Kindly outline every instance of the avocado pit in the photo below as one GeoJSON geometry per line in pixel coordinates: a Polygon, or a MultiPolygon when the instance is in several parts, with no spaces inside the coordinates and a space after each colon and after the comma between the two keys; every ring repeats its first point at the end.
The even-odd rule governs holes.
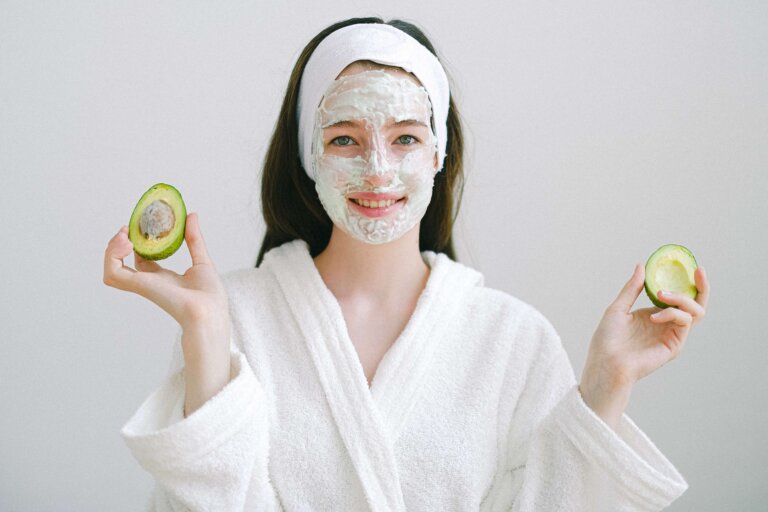
{"type": "Polygon", "coordinates": [[[149,240],[155,240],[167,236],[171,231],[175,224],[175,216],[172,208],[165,201],[159,200],[155,200],[144,209],[139,221],[139,227],[142,235],[149,240]]]}

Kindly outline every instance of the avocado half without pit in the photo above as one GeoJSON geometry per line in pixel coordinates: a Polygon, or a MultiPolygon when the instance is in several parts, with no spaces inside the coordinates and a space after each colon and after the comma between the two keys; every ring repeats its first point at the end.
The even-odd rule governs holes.
{"type": "Polygon", "coordinates": [[[129,238],[133,244],[135,252],[145,259],[152,260],[161,260],[169,257],[178,250],[184,239],[186,219],[186,208],[181,195],[175,187],[162,183],[157,183],[144,193],[133,210],[129,224],[129,238]]]}
{"type": "Polygon", "coordinates": [[[697,263],[691,251],[684,246],[673,244],[668,244],[662,246],[652,253],[645,265],[645,290],[652,303],[660,308],[672,307],[658,299],[658,291],[665,291],[683,294],[695,299],[698,293],[695,283],[694,274],[697,267],[697,263]]]}

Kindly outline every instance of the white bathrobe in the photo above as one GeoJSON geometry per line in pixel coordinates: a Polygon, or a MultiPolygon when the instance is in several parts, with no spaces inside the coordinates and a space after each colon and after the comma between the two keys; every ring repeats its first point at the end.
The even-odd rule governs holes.
{"type": "Polygon", "coordinates": [[[220,392],[187,418],[183,418],[184,378],[179,355],[178,368],[140,407],[120,431],[132,453],[157,482],[149,509],[159,511],[545,511],[654,511],[663,509],[688,489],[684,478],[626,414],[615,432],[582,401],[569,359],[554,328],[538,310],[508,294],[484,287],[482,275],[438,253],[421,253],[432,272],[406,328],[380,362],[370,389],[346,327],[340,306],[322,280],[303,241],[294,241],[269,251],[260,267],[225,273],[232,317],[231,380],[220,392]]]}

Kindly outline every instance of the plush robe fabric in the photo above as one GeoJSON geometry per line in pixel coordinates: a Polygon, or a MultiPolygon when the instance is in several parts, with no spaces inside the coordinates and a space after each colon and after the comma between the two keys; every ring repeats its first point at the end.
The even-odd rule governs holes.
{"type": "Polygon", "coordinates": [[[554,328],[538,310],[508,294],[484,287],[482,275],[438,253],[421,254],[431,270],[428,282],[405,329],[381,361],[370,388],[347,331],[340,306],[322,280],[303,241],[294,241],[269,251],[261,267],[225,273],[232,317],[231,382],[189,417],[183,418],[184,381],[177,343],[177,369],[152,393],[120,431],[135,458],[157,482],[149,509],[159,511],[241,511],[245,510],[328,511],[653,511],[665,508],[688,488],[684,478],[625,413],[616,432],[608,426],[582,401],[569,359],[554,328]]]}

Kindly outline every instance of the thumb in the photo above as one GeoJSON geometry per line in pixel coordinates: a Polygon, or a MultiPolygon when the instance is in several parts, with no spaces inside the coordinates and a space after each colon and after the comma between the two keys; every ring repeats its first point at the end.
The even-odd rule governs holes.
{"type": "Polygon", "coordinates": [[[212,264],[210,259],[200,230],[197,213],[191,213],[187,215],[185,230],[185,239],[189,249],[193,265],[212,264]]]}
{"type": "Polygon", "coordinates": [[[617,297],[609,308],[624,313],[628,314],[638,297],[643,288],[645,279],[644,270],[644,266],[640,263],[636,263],[633,274],[624,286],[617,297]]]}

